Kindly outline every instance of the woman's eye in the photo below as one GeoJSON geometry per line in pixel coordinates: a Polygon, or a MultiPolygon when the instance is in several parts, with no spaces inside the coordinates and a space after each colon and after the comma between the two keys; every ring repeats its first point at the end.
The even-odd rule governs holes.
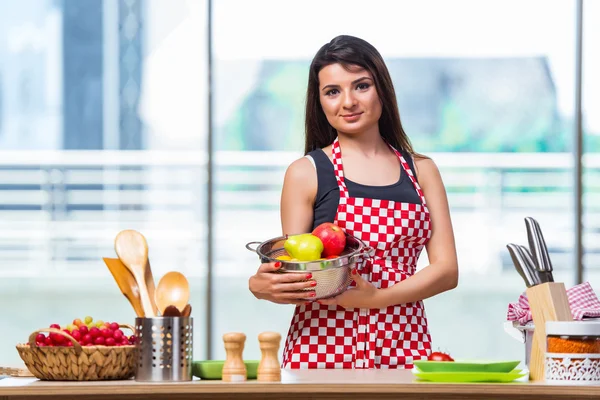
{"type": "Polygon", "coordinates": [[[338,90],[336,89],[331,89],[325,93],[326,96],[330,96],[334,95],[338,93],[338,90]]]}
{"type": "Polygon", "coordinates": [[[357,89],[361,90],[365,90],[369,88],[370,86],[370,84],[366,83],[361,83],[357,85],[357,89]]]}

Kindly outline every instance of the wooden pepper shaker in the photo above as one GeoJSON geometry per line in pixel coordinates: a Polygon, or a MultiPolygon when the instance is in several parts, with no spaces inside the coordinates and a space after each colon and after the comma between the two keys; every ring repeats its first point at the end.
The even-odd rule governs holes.
{"type": "Polygon", "coordinates": [[[279,350],[281,338],[281,334],[274,332],[264,332],[258,335],[262,357],[257,370],[257,381],[274,382],[281,380],[281,370],[277,354],[279,350]]]}
{"type": "Polygon", "coordinates": [[[226,382],[239,382],[247,380],[247,372],[245,364],[243,360],[243,352],[245,344],[246,336],[244,333],[227,333],[223,335],[224,346],[226,351],[226,360],[223,366],[222,373],[222,380],[226,382]]]}

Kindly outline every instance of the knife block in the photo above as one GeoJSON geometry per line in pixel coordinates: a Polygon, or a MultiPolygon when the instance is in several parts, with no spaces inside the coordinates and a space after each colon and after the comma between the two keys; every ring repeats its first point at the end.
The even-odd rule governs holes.
{"type": "Polygon", "coordinates": [[[530,287],[526,292],[534,323],[534,333],[531,350],[529,371],[530,369],[530,380],[537,381],[541,381],[545,379],[545,364],[546,340],[545,325],[546,321],[572,321],[572,316],[564,284],[562,283],[549,282],[530,287]]]}

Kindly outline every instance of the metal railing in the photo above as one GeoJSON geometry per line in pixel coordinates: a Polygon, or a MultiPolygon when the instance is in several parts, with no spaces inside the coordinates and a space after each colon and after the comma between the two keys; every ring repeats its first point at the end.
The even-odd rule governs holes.
{"type": "MultiPolygon", "coordinates": [[[[142,230],[152,245],[152,256],[158,259],[176,260],[178,267],[191,275],[204,274],[206,231],[206,157],[200,152],[111,151],[65,151],[31,152],[0,152],[0,276],[43,276],[48,273],[95,274],[84,265],[114,254],[111,241],[119,230],[132,228],[142,230]]],[[[467,266],[470,258],[487,259],[485,266],[473,264],[472,268],[502,268],[507,262],[502,247],[508,239],[522,240],[524,230],[522,220],[525,215],[534,215],[540,220],[557,265],[567,264],[571,245],[569,237],[572,230],[572,159],[571,154],[437,153],[430,154],[442,173],[452,211],[459,249],[464,251],[467,266]]],[[[285,168],[302,154],[289,152],[216,152],[215,157],[215,262],[232,263],[245,249],[232,250],[227,241],[234,236],[253,239],[271,237],[278,226],[279,199],[285,168]]],[[[594,257],[600,224],[600,156],[588,155],[583,160],[585,175],[585,232],[587,256],[594,257]]]]}

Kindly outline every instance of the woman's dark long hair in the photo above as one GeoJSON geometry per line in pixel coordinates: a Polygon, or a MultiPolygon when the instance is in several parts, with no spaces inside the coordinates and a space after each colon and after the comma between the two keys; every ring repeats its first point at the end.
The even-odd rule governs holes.
{"type": "Polygon", "coordinates": [[[320,48],[312,61],[310,66],[306,102],[305,125],[305,154],[313,150],[325,147],[333,143],[337,133],[329,123],[321,107],[318,75],[322,68],[332,64],[338,63],[347,68],[358,66],[370,72],[373,78],[377,92],[382,104],[382,112],[379,122],[379,130],[382,138],[396,149],[407,152],[411,155],[415,154],[401,123],[394,88],[389,72],[381,55],[372,45],[362,39],[346,35],[336,37],[320,48]]]}

